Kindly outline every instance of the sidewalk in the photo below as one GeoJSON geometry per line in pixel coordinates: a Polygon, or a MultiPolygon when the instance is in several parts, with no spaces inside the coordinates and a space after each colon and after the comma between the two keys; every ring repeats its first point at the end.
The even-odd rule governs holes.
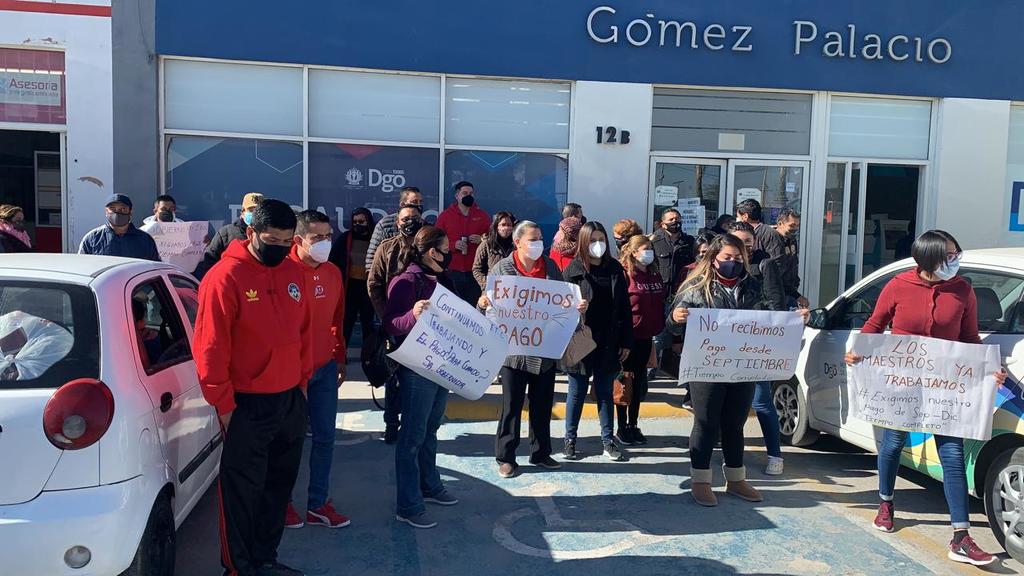
{"type": "MultiPolygon", "coordinates": [[[[682,407],[683,392],[674,379],[661,378],[650,384],[647,398],[641,406],[641,418],[691,417],[691,412],[682,407]]],[[[500,385],[491,385],[483,397],[475,401],[470,401],[453,394],[449,397],[446,414],[449,421],[496,421],[500,415],[502,403],[502,390],[500,385]]],[[[383,405],[383,388],[373,389],[366,380],[358,360],[358,349],[351,349],[349,354],[348,375],[339,393],[340,405],[344,407],[343,411],[374,409],[371,391],[383,405]]],[[[559,373],[555,386],[555,402],[552,412],[553,420],[564,420],[566,412],[567,376],[559,373]]],[[[584,406],[583,419],[597,419],[596,405],[588,399],[584,406]]],[[[523,419],[528,421],[528,413],[524,410],[523,419]]]]}

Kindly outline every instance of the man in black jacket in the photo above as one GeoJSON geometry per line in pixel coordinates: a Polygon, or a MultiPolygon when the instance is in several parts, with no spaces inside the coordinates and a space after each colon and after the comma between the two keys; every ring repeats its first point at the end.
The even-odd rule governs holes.
{"type": "Polygon", "coordinates": [[[765,251],[756,248],[753,228],[746,222],[735,221],[725,226],[726,232],[741,239],[749,252],[750,260],[748,264],[751,275],[761,283],[763,297],[769,310],[780,311],[788,310],[787,302],[783,284],[783,277],[778,261],[771,259],[765,251]]]}
{"type": "Polygon", "coordinates": [[[782,238],[783,246],[783,255],[780,261],[780,268],[787,298],[790,306],[805,308],[809,307],[809,301],[800,293],[799,258],[799,232],[801,220],[800,214],[791,208],[784,208],[780,213],[774,230],[782,238]]]}
{"type": "Polygon", "coordinates": [[[737,205],[736,212],[737,220],[748,223],[754,229],[755,241],[757,249],[766,251],[772,259],[781,259],[785,250],[783,239],[771,226],[762,222],[762,206],[757,200],[749,199],[737,205]]]}
{"type": "Polygon", "coordinates": [[[658,264],[663,280],[670,288],[670,293],[674,293],[678,283],[682,280],[681,271],[688,265],[694,261],[694,238],[681,230],[681,214],[676,208],[669,208],[662,214],[659,228],[650,237],[658,264]]]}
{"type": "Polygon", "coordinates": [[[209,269],[220,260],[221,256],[231,242],[235,240],[247,240],[246,232],[253,213],[264,197],[261,193],[249,192],[243,198],[242,207],[239,219],[232,223],[225,225],[218,230],[215,236],[208,246],[203,259],[196,268],[194,274],[200,281],[209,269]]]}

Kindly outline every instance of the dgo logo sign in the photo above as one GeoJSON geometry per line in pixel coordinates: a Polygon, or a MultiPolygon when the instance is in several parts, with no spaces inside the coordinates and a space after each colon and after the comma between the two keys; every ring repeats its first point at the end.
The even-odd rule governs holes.
{"type": "MultiPolygon", "coordinates": [[[[366,171],[365,186],[371,188],[379,188],[382,193],[389,193],[406,186],[406,182],[405,171],[397,169],[387,170],[382,170],[371,168],[366,171]]],[[[364,175],[363,171],[355,167],[348,170],[345,174],[346,185],[350,188],[361,188],[364,184],[364,175]]]]}

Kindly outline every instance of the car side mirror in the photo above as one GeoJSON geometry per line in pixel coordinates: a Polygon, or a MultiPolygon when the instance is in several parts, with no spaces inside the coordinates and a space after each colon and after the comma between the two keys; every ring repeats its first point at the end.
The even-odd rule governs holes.
{"type": "Polygon", "coordinates": [[[810,310],[807,326],[820,330],[827,330],[829,323],[829,317],[827,309],[823,308],[810,310]]]}

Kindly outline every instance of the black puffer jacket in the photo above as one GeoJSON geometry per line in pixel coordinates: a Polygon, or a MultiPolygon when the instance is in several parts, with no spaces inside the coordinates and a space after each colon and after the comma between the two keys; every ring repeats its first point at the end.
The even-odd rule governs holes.
{"type": "Polygon", "coordinates": [[[691,280],[684,284],[680,291],[675,297],[666,321],[667,330],[673,334],[682,334],[685,329],[686,323],[678,323],[673,320],[671,311],[681,307],[690,308],[705,308],[751,310],[769,310],[770,308],[764,298],[761,283],[754,277],[747,275],[738,282],[735,288],[731,289],[716,281],[711,284],[711,302],[707,301],[703,290],[690,288],[694,286],[691,280]]]}
{"type": "Polygon", "coordinates": [[[786,294],[783,281],[783,273],[778,260],[771,259],[765,250],[755,250],[751,255],[751,273],[761,284],[763,297],[768,310],[779,311],[784,311],[788,310],[786,294]]]}
{"type": "MultiPolygon", "coordinates": [[[[632,313],[628,291],[629,283],[621,265],[613,259],[608,259],[606,266],[610,267],[611,277],[612,309],[601,309],[589,306],[585,316],[585,324],[590,327],[594,339],[598,347],[575,366],[563,366],[564,370],[569,373],[592,375],[596,368],[605,373],[619,369],[619,349],[630,349],[633,342],[632,313]]],[[[579,258],[572,260],[563,271],[564,281],[577,284],[580,288],[582,298],[593,304],[594,292],[592,276],[585,269],[579,258]]]]}

